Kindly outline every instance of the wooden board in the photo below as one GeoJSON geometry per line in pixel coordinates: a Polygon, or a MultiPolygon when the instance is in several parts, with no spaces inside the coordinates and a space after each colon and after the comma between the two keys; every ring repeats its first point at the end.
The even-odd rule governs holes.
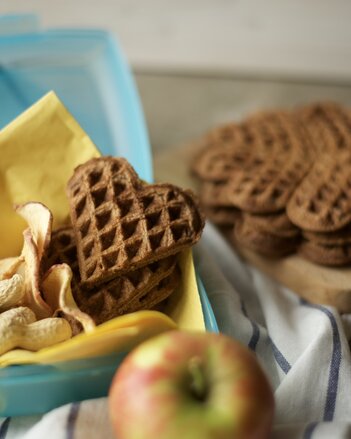
{"type": "MultiPolygon", "coordinates": [[[[330,268],[317,265],[304,259],[296,254],[278,259],[273,259],[262,256],[239,245],[236,250],[246,261],[274,279],[292,290],[301,297],[313,303],[334,306],[342,313],[351,312],[351,268],[330,268]]],[[[189,174],[189,164],[199,148],[195,145],[187,145],[187,146],[171,150],[156,156],[154,163],[156,180],[171,182],[180,186],[197,190],[196,180],[189,174]]]]}

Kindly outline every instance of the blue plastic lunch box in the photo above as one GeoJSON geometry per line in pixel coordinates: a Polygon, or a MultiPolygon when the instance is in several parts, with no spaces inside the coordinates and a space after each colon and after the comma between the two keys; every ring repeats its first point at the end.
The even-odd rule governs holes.
{"type": "MultiPolygon", "coordinates": [[[[143,179],[151,183],[153,176],[150,146],[142,110],[135,85],[127,63],[115,39],[107,32],[95,30],[41,30],[36,16],[0,16],[0,129],[49,91],[54,90],[59,97],[99,148],[103,154],[124,156],[130,161],[143,179]]],[[[115,355],[44,365],[16,366],[0,369],[0,416],[12,416],[42,413],[69,402],[105,396],[114,373],[124,355],[115,355]]],[[[218,332],[218,327],[205,290],[199,278],[198,285],[207,330],[218,332]]]]}

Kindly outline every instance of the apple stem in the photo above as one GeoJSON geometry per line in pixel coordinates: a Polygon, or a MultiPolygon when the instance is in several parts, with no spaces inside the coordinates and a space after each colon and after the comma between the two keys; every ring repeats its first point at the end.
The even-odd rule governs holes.
{"type": "Polygon", "coordinates": [[[190,388],[194,397],[200,401],[204,401],[206,397],[207,393],[207,388],[203,368],[203,360],[199,357],[194,357],[190,359],[188,366],[188,370],[190,374],[190,388]]]}

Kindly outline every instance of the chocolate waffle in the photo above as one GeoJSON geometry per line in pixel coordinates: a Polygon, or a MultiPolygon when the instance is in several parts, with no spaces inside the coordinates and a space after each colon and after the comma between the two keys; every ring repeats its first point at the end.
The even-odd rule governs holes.
{"type": "Polygon", "coordinates": [[[233,225],[240,215],[241,215],[240,210],[235,207],[230,205],[226,199],[225,194],[225,187],[228,182],[212,181],[203,181],[200,188],[200,201],[204,212],[207,218],[215,224],[223,226],[233,225]]]}
{"type": "Polygon", "coordinates": [[[351,153],[347,151],[333,156],[324,155],[314,164],[311,170],[295,191],[288,203],[287,208],[287,213],[291,222],[305,230],[317,232],[333,232],[342,228],[351,222],[351,179],[350,175],[351,163],[351,153]]]}
{"type": "Polygon", "coordinates": [[[115,287],[113,288],[101,287],[101,289],[87,290],[80,290],[76,292],[75,297],[77,304],[81,310],[91,316],[96,324],[99,324],[118,316],[144,309],[151,309],[164,300],[175,290],[179,283],[180,278],[178,270],[174,265],[169,275],[163,278],[149,289],[144,289],[143,294],[134,295],[130,297],[129,291],[124,290],[120,291],[115,287]]]}
{"type": "Polygon", "coordinates": [[[72,273],[71,287],[73,291],[79,287],[80,281],[80,276],[74,234],[72,227],[63,227],[52,232],[50,244],[46,254],[44,255],[43,262],[44,273],[53,265],[65,263],[70,266],[72,273]]]}
{"type": "Polygon", "coordinates": [[[160,304],[165,302],[166,300],[176,289],[179,286],[181,277],[180,272],[177,266],[175,268],[169,276],[161,280],[159,284],[153,289],[137,299],[124,309],[124,313],[133,312],[143,310],[154,309],[160,304]]]}
{"type": "Polygon", "coordinates": [[[224,147],[221,145],[212,145],[204,151],[196,159],[192,168],[195,175],[204,181],[225,181],[229,179],[234,172],[241,169],[249,163],[252,155],[252,150],[250,150],[246,144],[241,143],[238,145],[228,145],[224,147]]]}
{"type": "Polygon", "coordinates": [[[298,237],[283,237],[271,234],[271,233],[257,229],[244,220],[239,220],[235,225],[234,229],[233,240],[234,244],[237,242],[242,245],[264,255],[272,257],[278,257],[287,255],[295,251],[299,242],[298,237]]]}
{"type": "Polygon", "coordinates": [[[298,252],[307,259],[318,264],[329,266],[342,266],[347,265],[351,263],[351,244],[337,245],[325,245],[319,244],[315,242],[309,241],[303,241],[298,248],[298,252]]]}
{"type": "Polygon", "coordinates": [[[255,145],[257,151],[243,169],[232,174],[226,188],[226,197],[231,204],[245,211],[258,214],[273,213],[284,209],[289,199],[297,186],[309,170],[315,153],[311,145],[305,128],[293,115],[281,112],[270,112],[257,123],[257,139],[255,145]]]}
{"type": "Polygon", "coordinates": [[[351,114],[350,110],[334,102],[318,102],[301,108],[296,111],[297,116],[306,127],[313,143],[320,153],[334,154],[339,151],[350,150],[351,114]]]}
{"type": "Polygon", "coordinates": [[[243,220],[247,224],[251,227],[270,234],[284,238],[284,237],[288,238],[297,237],[300,233],[300,229],[295,226],[289,219],[284,211],[273,214],[261,215],[256,215],[243,212],[242,216],[243,220]]]}
{"type": "Polygon", "coordinates": [[[293,223],[306,230],[317,232],[334,232],[346,226],[351,221],[351,181],[350,177],[351,157],[351,111],[334,103],[320,103],[301,109],[301,118],[304,122],[314,143],[319,146],[320,154],[318,160],[296,190],[288,204],[287,212],[293,223]]]}
{"type": "Polygon", "coordinates": [[[229,123],[211,131],[198,141],[198,145],[203,145],[202,150],[196,156],[192,163],[191,168],[192,172],[200,179],[206,181],[224,181],[231,177],[232,172],[242,167],[248,160],[250,156],[251,144],[254,139],[253,135],[250,131],[250,126],[244,123],[240,124],[229,123]]]}
{"type": "MultiPolygon", "coordinates": [[[[66,263],[71,267],[73,275],[71,283],[73,295],[79,308],[94,318],[95,323],[101,323],[118,315],[125,313],[127,308],[131,313],[133,310],[133,304],[140,306],[139,299],[146,296],[153,291],[153,297],[152,304],[157,300],[156,295],[158,290],[160,294],[159,301],[163,300],[165,294],[170,294],[170,289],[174,282],[168,282],[165,290],[165,284],[160,284],[163,279],[172,275],[176,266],[176,256],[172,256],[150,264],[149,265],[115,278],[106,283],[89,290],[85,288],[81,284],[74,234],[72,228],[68,227],[53,232],[45,266],[49,267],[55,264],[66,263]]],[[[142,303],[148,303],[146,300],[142,303]]]]}
{"type": "Polygon", "coordinates": [[[277,111],[266,111],[250,116],[240,123],[223,126],[204,137],[202,143],[207,146],[197,156],[192,166],[195,173],[201,180],[200,199],[209,218],[218,225],[230,230],[234,227],[235,240],[261,253],[274,256],[291,252],[301,243],[301,253],[318,263],[326,265],[341,265],[348,262],[349,248],[351,241],[351,179],[349,175],[351,167],[351,110],[333,102],[321,102],[299,108],[291,112],[277,111]]]}
{"type": "Polygon", "coordinates": [[[345,225],[345,227],[334,232],[313,232],[303,231],[303,237],[307,240],[314,242],[318,244],[327,245],[338,245],[351,244],[351,224],[345,225]]]}
{"type": "Polygon", "coordinates": [[[237,208],[233,207],[220,206],[216,207],[210,206],[203,206],[203,209],[206,216],[210,221],[219,226],[233,226],[236,222],[241,216],[240,212],[237,208]]]}
{"type": "Polygon", "coordinates": [[[227,181],[203,181],[200,187],[200,201],[202,205],[212,207],[233,207],[229,201],[226,196],[226,187],[228,183],[227,181]]]}
{"type": "Polygon", "coordinates": [[[108,157],[97,158],[77,167],[67,186],[67,192],[70,203],[71,216],[77,247],[79,268],[82,284],[93,287],[117,276],[131,271],[176,253],[193,244],[199,239],[204,225],[204,220],[199,210],[193,194],[170,184],[161,184],[149,185],[136,178],[134,170],[124,159],[108,157]]]}

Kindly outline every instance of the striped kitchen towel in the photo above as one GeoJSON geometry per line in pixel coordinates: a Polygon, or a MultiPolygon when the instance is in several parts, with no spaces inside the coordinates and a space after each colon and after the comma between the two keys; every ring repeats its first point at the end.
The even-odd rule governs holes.
{"type": "Polygon", "coordinates": [[[336,310],[330,307],[311,304],[301,299],[292,292],[243,262],[221,237],[211,225],[207,225],[202,242],[196,248],[196,263],[217,318],[220,331],[238,339],[254,351],[267,374],[275,391],[276,409],[273,438],[303,438],[324,439],[351,438],[351,360],[349,342],[351,331],[351,315],[340,316],[336,310]]]}
{"type": "MultiPolygon", "coordinates": [[[[244,264],[212,226],[207,224],[203,238],[194,251],[196,264],[216,316],[220,331],[239,340],[254,352],[266,372],[275,391],[276,411],[272,439],[328,439],[351,438],[351,360],[348,340],[351,335],[351,315],[341,316],[331,307],[310,304],[256,270],[244,264]]],[[[108,415],[106,398],[63,406],[41,417],[29,417],[0,419],[0,439],[45,439],[85,439],[96,438],[113,439],[113,435],[108,415]]]]}

